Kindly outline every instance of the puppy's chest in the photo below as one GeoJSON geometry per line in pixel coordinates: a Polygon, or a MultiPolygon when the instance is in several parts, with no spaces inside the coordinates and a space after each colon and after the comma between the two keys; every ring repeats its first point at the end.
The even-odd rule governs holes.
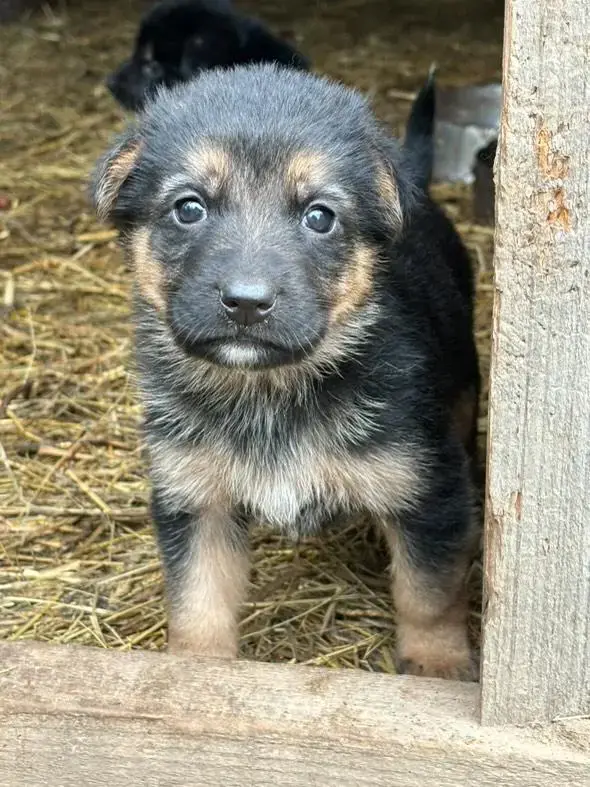
{"type": "Polygon", "coordinates": [[[312,530],[325,519],[337,513],[363,509],[380,516],[391,513],[415,494],[418,476],[416,457],[404,450],[392,446],[380,452],[351,452],[343,448],[300,437],[277,450],[265,450],[264,445],[252,445],[250,450],[238,453],[222,443],[211,443],[194,447],[167,445],[152,449],[152,467],[156,482],[176,503],[193,511],[212,506],[227,508],[242,507],[257,519],[294,534],[312,530]]]}
{"type": "Polygon", "coordinates": [[[303,440],[277,450],[275,445],[272,451],[260,444],[251,446],[250,450],[237,453],[229,447],[212,444],[188,450],[171,447],[153,457],[154,470],[173,495],[181,498],[185,505],[197,508],[210,505],[219,505],[244,508],[256,518],[280,528],[299,529],[299,521],[304,513],[307,517],[316,518],[321,513],[328,515],[337,508],[349,507],[350,493],[338,468],[338,457],[303,440]]]}
{"type": "Polygon", "coordinates": [[[351,492],[338,469],[337,457],[331,453],[310,446],[303,443],[278,453],[275,457],[250,457],[245,461],[237,461],[229,478],[228,492],[234,504],[242,505],[258,519],[280,528],[292,531],[312,530],[324,519],[338,510],[350,508],[351,492]]]}

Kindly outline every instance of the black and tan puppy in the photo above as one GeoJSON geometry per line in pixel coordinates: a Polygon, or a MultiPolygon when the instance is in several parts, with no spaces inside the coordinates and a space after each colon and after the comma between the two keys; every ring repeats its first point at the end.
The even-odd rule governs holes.
{"type": "Polygon", "coordinates": [[[308,61],[288,43],[278,38],[257,20],[237,14],[232,10],[229,0],[167,0],[159,3],[142,19],[132,56],[107,78],[107,84],[111,92],[124,108],[134,111],[140,110],[147,99],[156,93],[158,86],[170,87],[178,82],[186,82],[203,70],[253,63],[274,62],[287,66],[306,70],[309,66],[308,61]]]}
{"type": "Polygon", "coordinates": [[[134,267],[137,355],[153,486],[153,512],[166,574],[171,648],[230,658],[238,651],[237,615],[248,581],[248,522],[264,520],[296,538],[352,515],[369,514],[384,533],[392,552],[394,601],[397,608],[397,662],[402,672],[472,680],[477,674],[467,638],[465,577],[477,540],[468,456],[473,445],[478,381],[477,359],[472,336],[471,276],[468,256],[450,223],[423,191],[412,186],[401,148],[379,127],[364,99],[352,90],[308,74],[267,65],[206,73],[189,84],[162,94],[98,166],[93,190],[98,214],[121,229],[123,242],[134,267]]]}

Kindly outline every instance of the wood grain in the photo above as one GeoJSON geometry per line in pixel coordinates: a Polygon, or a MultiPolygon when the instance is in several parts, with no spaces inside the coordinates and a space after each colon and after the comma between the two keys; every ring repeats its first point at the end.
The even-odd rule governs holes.
{"type": "Polygon", "coordinates": [[[482,729],[477,720],[477,685],[370,674],[355,671],[283,666],[248,662],[213,662],[139,651],[131,653],[20,642],[0,646],[0,787],[91,786],[186,787],[191,784],[230,787],[305,787],[337,784],[341,787],[412,787],[431,783],[441,787],[521,787],[588,787],[590,775],[590,723],[561,723],[542,730],[482,729]]]}
{"type": "Polygon", "coordinates": [[[590,713],[590,82],[590,4],[585,0],[507,0],[504,55],[504,103],[497,165],[496,275],[490,405],[485,574],[482,712],[483,723],[522,723],[590,713]]]}

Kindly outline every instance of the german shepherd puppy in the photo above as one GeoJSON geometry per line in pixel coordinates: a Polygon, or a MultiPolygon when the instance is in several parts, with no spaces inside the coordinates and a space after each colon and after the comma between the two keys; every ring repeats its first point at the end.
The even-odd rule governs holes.
{"type": "Polygon", "coordinates": [[[192,82],[160,94],[97,166],[92,193],[99,217],[116,225],[134,270],[137,359],[153,485],[152,509],[167,581],[170,648],[230,659],[238,652],[237,614],[248,582],[248,523],[263,520],[296,539],[352,515],[369,515],[383,533],[392,551],[392,596],[397,610],[397,664],[401,673],[475,680],[477,668],[468,643],[465,577],[478,541],[470,467],[475,440],[479,375],[472,330],[472,274],[467,253],[447,217],[413,181],[412,139],[402,148],[376,121],[366,101],[355,91],[305,72],[260,65],[205,73],[192,82]]]}
{"type": "Polygon", "coordinates": [[[309,62],[289,44],[276,36],[257,20],[237,14],[232,9],[229,0],[164,0],[151,9],[141,21],[132,57],[107,78],[106,84],[116,100],[127,110],[138,111],[149,97],[153,96],[160,86],[169,87],[177,83],[187,81],[203,70],[253,63],[272,62],[295,68],[308,70],[309,62]]]}

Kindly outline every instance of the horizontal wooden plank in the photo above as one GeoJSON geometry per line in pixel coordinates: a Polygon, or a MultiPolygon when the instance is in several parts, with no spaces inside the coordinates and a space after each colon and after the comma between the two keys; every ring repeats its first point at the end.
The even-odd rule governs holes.
{"type": "Polygon", "coordinates": [[[477,721],[478,686],[349,671],[273,665],[241,661],[230,663],[197,660],[146,652],[128,653],[34,643],[0,644],[0,787],[35,787],[47,783],[64,787],[84,785],[182,787],[191,784],[231,787],[285,785],[295,787],[314,785],[406,787],[435,783],[437,787],[518,785],[588,787],[590,776],[590,723],[568,721],[537,730],[482,729],[477,721]]]}

